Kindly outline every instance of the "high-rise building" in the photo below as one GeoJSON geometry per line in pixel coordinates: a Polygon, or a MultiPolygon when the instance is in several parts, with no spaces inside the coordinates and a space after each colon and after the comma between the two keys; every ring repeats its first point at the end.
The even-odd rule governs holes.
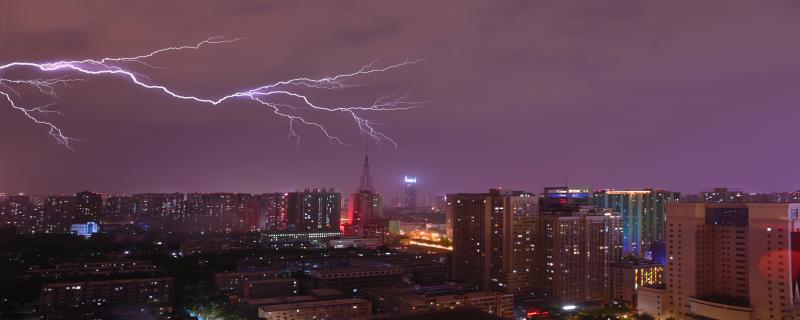
{"type": "Polygon", "coordinates": [[[225,230],[221,223],[223,220],[223,213],[228,213],[227,217],[231,217],[230,210],[238,210],[238,203],[236,194],[230,193],[190,193],[187,197],[186,203],[187,217],[188,221],[193,222],[193,226],[200,231],[220,232],[225,230]]]}
{"type": "Polygon", "coordinates": [[[610,264],[619,261],[622,255],[620,216],[608,210],[583,209],[578,211],[568,212],[544,212],[535,219],[536,229],[536,253],[534,295],[551,298],[562,303],[568,303],[586,301],[606,301],[611,297],[610,264]]]}
{"type": "Polygon", "coordinates": [[[446,196],[435,196],[432,203],[431,210],[435,211],[436,212],[445,212],[447,208],[447,203],[446,196]]]}
{"type": "Polygon", "coordinates": [[[251,200],[244,204],[242,211],[242,219],[243,217],[242,230],[240,231],[248,232],[252,232],[261,230],[261,221],[263,221],[261,212],[262,210],[259,202],[253,201],[251,200]]]}
{"type": "Polygon", "coordinates": [[[132,221],[134,218],[135,206],[133,197],[125,196],[112,196],[105,199],[103,206],[102,217],[105,220],[123,220],[132,221]]]}
{"type": "Polygon", "coordinates": [[[534,219],[538,212],[538,202],[533,194],[524,192],[502,192],[498,190],[492,190],[488,193],[460,194],[448,194],[448,215],[452,217],[453,261],[453,278],[457,281],[469,282],[481,289],[526,294],[531,290],[533,272],[532,267],[534,256],[534,219]]]}
{"type": "Polygon", "coordinates": [[[592,205],[592,195],[589,187],[564,186],[562,187],[546,187],[540,199],[540,207],[543,212],[571,212],[576,210],[576,208],[592,205]]]}
{"type": "Polygon", "coordinates": [[[102,195],[88,191],[86,191],[75,194],[75,217],[81,222],[91,221],[96,219],[102,214],[103,200],[102,195]]]}
{"type": "Polygon", "coordinates": [[[352,230],[351,235],[366,235],[366,231],[370,229],[376,229],[371,227],[381,227],[380,220],[382,218],[381,209],[381,196],[367,190],[363,190],[350,195],[349,207],[348,211],[349,229],[352,230]]]}
{"type": "Polygon", "coordinates": [[[339,231],[340,227],[340,218],[341,194],[331,189],[306,189],[302,191],[291,192],[288,196],[288,214],[289,230],[296,231],[339,231]]]}
{"type": "Polygon", "coordinates": [[[372,184],[372,178],[370,174],[370,168],[368,156],[369,155],[365,154],[362,173],[359,186],[356,192],[351,194],[348,203],[348,224],[342,227],[346,234],[351,235],[366,235],[366,230],[376,230],[380,229],[379,220],[382,216],[382,201],[380,195],[376,193],[372,184]]]}
{"type": "Polygon", "coordinates": [[[800,239],[800,225],[797,220],[800,204],[777,203],[670,203],[667,209],[667,243],[666,288],[663,295],[654,294],[638,297],[642,306],[662,306],[662,310],[639,310],[652,314],[658,314],[661,318],[688,319],[796,319],[796,307],[800,301],[798,294],[798,270],[800,266],[800,256],[796,252],[800,239]],[[644,303],[641,299],[667,299],[664,301],[648,301],[644,303]]]}
{"type": "Polygon", "coordinates": [[[19,229],[28,229],[33,224],[35,219],[33,207],[29,196],[23,195],[9,195],[5,201],[0,201],[0,224],[13,226],[19,229]]]}
{"type": "Polygon", "coordinates": [[[255,201],[259,202],[262,213],[261,224],[260,229],[266,231],[283,231],[287,229],[288,201],[288,193],[267,193],[254,196],[255,201]]]}
{"type": "Polygon", "coordinates": [[[137,194],[133,195],[136,218],[148,218],[166,221],[172,221],[181,220],[184,213],[182,210],[182,203],[185,197],[183,193],[148,193],[144,194],[137,194]]]}
{"type": "Polygon", "coordinates": [[[42,228],[44,233],[51,233],[62,234],[70,232],[71,225],[73,222],[77,222],[75,218],[75,196],[51,195],[44,201],[42,212],[42,228]]]}
{"type": "Polygon", "coordinates": [[[224,232],[231,233],[257,231],[260,224],[259,220],[261,215],[260,205],[255,199],[252,194],[246,193],[237,193],[232,195],[230,202],[230,209],[222,211],[221,223],[224,227],[224,232]]]}
{"type": "Polygon", "coordinates": [[[359,188],[358,186],[357,191],[370,191],[374,192],[373,182],[372,177],[370,173],[370,166],[369,162],[368,153],[366,149],[365,150],[364,162],[362,168],[362,175],[360,179],[359,188]]]}
{"type": "Polygon", "coordinates": [[[676,202],[680,199],[680,193],[662,190],[644,189],[646,190],[603,190],[594,193],[594,205],[601,208],[610,208],[614,212],[620,213],[623,233],[622,239],[623,253],[651,257],[653,251],[651,247],[654,243],[664,243],[664,229],[666,204],[676,202]]]}
{"type": "Polygon", "coordinates": [[[402,199],[402,207],[415,207],[418,205],[417,196],[417,179],[418,178],[414,177],[404,176],[404,195],[402,199]]]}

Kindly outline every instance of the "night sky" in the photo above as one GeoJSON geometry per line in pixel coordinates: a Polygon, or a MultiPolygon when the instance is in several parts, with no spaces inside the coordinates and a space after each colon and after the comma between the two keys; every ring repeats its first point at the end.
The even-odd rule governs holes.
{"type": "MultiPolygon", "coordinates": [[[[324,103],[362,103],[398,90],[430,103],[414,111],[371,114],[400,146],[371,146],[372,171],[378,191],[389,197],[400,192],[403,174],[419,176],[421,190],[430,194],[484,190],[495,186],[539,192],[545,186],[568,183],[603,188],[660,187],[691,193],[721,185],[756,192],[800,190],[800,132],[800,1],[696,1],[268,1],[56,1],[0,0],[0,65],[14,60],[37,61],[136,55],[161,47],[198,42],[214,34],[248,38],[239,42],[166,55],[150,62],[165,69],[144,70],[153,80],[190,93],[214,97],[230,91],[299,76],[320,76],[351,71],[378,58],[383,63],[395,63],[410,58],[426,58],[426,62],[354,82],[364,86],[322,97],[324,103]]],[[[298,146],[286,138],[287,122],[244,100],[215,107],[171,99],[157,92],[137,88],[111,75],[60,90],[62,117],[51,116],[69,135],[82,139],[72,152],[55,143],[45,130],[0,102],[0,192],[73,192],[86,189],[109,193],[220,191],[243,192],[287,191],[307,187],[333,187],[348,193],[357,187],[365,143],[348,118],[321,118],[352,147],[332,144],[315,130],[300,128],[303,139],[298,146]]]]}

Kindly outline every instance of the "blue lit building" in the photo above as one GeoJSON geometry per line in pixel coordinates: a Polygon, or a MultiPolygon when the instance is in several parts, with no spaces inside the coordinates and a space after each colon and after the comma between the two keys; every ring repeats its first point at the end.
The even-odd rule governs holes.
{"type": "Polygon", "coordinates": [[[619,213],[622,219],[623,236],[622,241],[624,254],[631,254],[644,257],[653,257],[653,244],[663,243],[665,239],[665,228],[666,204],[679,201],[680,193],[662,190],[644,189],[645,190],[603,190],[594,193],[594,205],[603,208],[609,208],[619,213]]]}
{"type": "Polygon", "coordinates": [[[91,235],[99,232],[99,225],[95,222],[88,222],[81,224],[71,224],[71,233],[88,238],[92,236],[91,235]]]}

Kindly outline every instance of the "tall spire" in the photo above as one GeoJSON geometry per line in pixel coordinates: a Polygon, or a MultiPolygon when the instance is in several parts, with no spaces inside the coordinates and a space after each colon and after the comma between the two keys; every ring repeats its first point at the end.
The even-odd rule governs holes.
{"type": "Polygon", "coordinates": [[[363,191],[365,190],[374,192],[372,181],[372,178],[370,174],[370,169],[368,157],[368,149],[365,145],[365,155],[364,159],[363,170],[358,191],[363,191]]]}

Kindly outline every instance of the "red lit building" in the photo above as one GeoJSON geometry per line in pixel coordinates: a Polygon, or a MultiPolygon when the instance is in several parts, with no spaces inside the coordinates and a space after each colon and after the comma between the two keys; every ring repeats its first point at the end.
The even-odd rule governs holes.
{"type": "Polygon", "coordinates": [[[350,194],[348,213],[348,219],[349,223],[342,226],[342,230],[345,235],[362,236],[381,236],[385,228],[381,220],[382,214],[382,201],[380,195],[375,193],[370,173],[369,156],[365,154],[362,174],[357,192],[350,194]]]}

